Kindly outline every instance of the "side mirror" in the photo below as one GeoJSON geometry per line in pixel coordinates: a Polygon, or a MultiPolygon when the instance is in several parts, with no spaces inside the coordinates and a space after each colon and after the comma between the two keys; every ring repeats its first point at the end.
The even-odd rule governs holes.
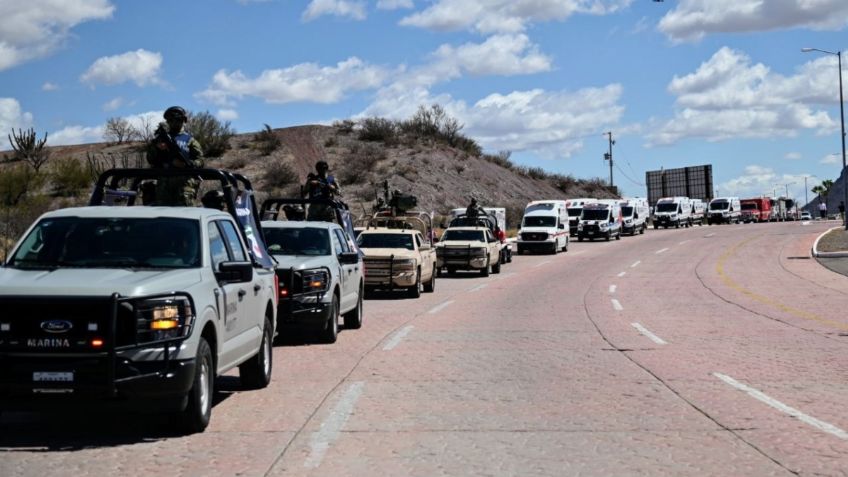
{"type": "Polygon", "coordinates": [[[340,264],[347,265],[353,265],[359,263],[359,254],[356,252],[344,252],[338,255],[338,260],[340,264]]]}
{"type": "Polygon", "coordinates": [[[559,224],[558,227],[558,229],[563,229],[565,228],[565,224],[559,224]]]}
{"type": "Polygon", "coordinates": [[[250,262],[237,262],[224,262],[220,263],[218,269],[215,274],[219,282],[228,283],[239,283],[248,282],[253,280],[253,264],[250,262]]]}
{"type": "Polygon", "coordinates": [[[424,251],[429,250],[431,249],[431,245],[427,244],[422,244],[419,248],[419,250],[424,251]]]}

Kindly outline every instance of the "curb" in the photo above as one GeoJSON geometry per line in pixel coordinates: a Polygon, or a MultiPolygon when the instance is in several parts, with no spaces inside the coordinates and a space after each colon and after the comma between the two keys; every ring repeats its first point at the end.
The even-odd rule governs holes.
{"type": "Polygon", "coordinates": [[[813,245],[811,250],[813,257],[820,258],[839,258],[848,257],[848,251],[836,252],[818,252],[818,244],[821,238],[825,235],[833,230],[842,228],[842,226],[838,226],[829,229],[818,236],[815,241],[813,245]]]}

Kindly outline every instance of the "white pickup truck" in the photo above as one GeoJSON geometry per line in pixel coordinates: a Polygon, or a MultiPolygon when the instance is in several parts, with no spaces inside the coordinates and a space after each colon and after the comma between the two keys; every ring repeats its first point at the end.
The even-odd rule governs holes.
{"type": "Polygon", "coordinates": [[[443,234],[440,242],[436,244],[437,270],[446,269],[449,274],[453,274],[458,270],[469,270],[478,271],[483,276],[487,276],[491,273],[500,273],[502,256],[501,244],[492,234],[489,228],[482,226],[475,227],[465,226],[447,228],[443,234]]]}
{"type": "Polygon", "coordinates": [[[152,178],[156,170],[115,170],[104,173],[97,184],[89,206],[49,212],[38,219],[23,236],[0,271],[0,410],[91,406],[96,412],[103,404],[138,405],[160,411],[178,411],[180,419],[173,421],[185,433],[205,430],[211,416],[215,377],[238,366],[242,384],[254,389],[266,386],[271,378],[277,287],[272,261],[261,241],[248,182],[225,172],[209,169],[191,170],[192,176],[221,181],[229,212],[201,207],[132,207],[137,190],[119,191],[108,188],[129,179],[152,178]],[[101,206],[108,194],[130,200],[125,206],[101,206]]]}

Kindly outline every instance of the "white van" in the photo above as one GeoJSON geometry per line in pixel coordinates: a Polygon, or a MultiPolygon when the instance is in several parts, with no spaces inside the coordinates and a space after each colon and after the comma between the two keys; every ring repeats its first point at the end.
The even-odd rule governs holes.
{"type": "Polygon", "coordinates": [[[623,224],[623,228],[622,233],[628,233],[631,235],[638,233],[643,234],[647,228],[647,221],[650,213],[647,199],[643,198],[630,198],[620,202],[623,224]]]}
{"type": "Polygon", "coordinates": [[[708,213],[708,224],[737,223],[741,222],[741,205],[739,197],[719,197],[710,201],[708,213]]]}
{"type": "Polygon", "coordinates": [[[599,200],[595,202],[585,204],[581,213],[580,221],[578,225],[578,241],[581,241],[585,238],[592,240],[596,238],[603,238],[608,241],[614,236],[616,240],[620,240],[622,231],[622,218],[620,200],[599,200]]]}
{"type": "Polygon", "coordinates": [[[683,196],[678,196],[674,197],[666,197],[658,200],[654,210],[653,222],[654,230],[662,226],[666,228],[672,226],[678,228],[681,226],[689,227],[690,223],[691,211],[690,198],[683,196]]]}
{"type": "Polygon", "coordinates": [[[517,240],[517,249],[519,254],[532,250],[540,250],[555,254],[558,250],[567,251],[569,238],[568,225],[568,214],[565,200],[542,200],[528,203],[525,209],[517,240]]]}
{"type": "Polygon", "coordinates": [[[566,200],[566,206],[569,218],[569,235],[573,237],[577,235],[577,229],[583,206],[587,203],[594,202],[598,199],[592,198],[574,198],[566,200]]]}
{"type": "Polygon", "coordinates": [[[702,199],[690,199],[691,209],[690,224],[694,225],[695,224],[704,225],[706,222],[706,210],[707,206],[702,199]]]}

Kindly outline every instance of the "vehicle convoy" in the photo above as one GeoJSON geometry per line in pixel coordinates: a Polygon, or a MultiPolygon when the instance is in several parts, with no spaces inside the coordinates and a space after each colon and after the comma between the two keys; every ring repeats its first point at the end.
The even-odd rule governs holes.
{"type": "Polygon", "coordinates": [[[779,197],[770,199],[772,210],[770,220],[775,221],[795,220],[795,217],[791,211],[795,204],[794,200],[786,197],[779,197]]]}
{"type": "Polygon", "coordinates": [[[482,210],[486,213],[481,222],[475,218],[470,218],[466,216],[467,209],[456,208],[450,211],[449,216],[451,219],[448,225],[450,227],[465,225],[479,226],[481,223],[489,229],[500,245],[500,263],[504,264],[512,261],[512,244],[506,240],[506,232],[507,228],[506,219],[506,208],[495,208],[483,207],[482,210]]]}
{"type": "MultiPolygon", "coordinates": [[[[469,225],[450,226],[443,234],[440,242],[435,245],[437,261],[436,266],[439,274],[445,268],[449,274],[454,274],[458,270],[468,270],[479,271],[482,276],[487,276],[491,273],[500,273],[502,261],[502,244],[493,234],[489,227],[481,223],[475,226],[469,225]]],[[[461,216],[452,222],[460,221],[467,224],[469,218],[461,216]]]]}
{"type": "Polygon", "coordinates": [[[566,205],[569,221],[569,233],[570,237],[577,237],[577,230],[583,206],[587,203],[594,202],[598,199],[592,198],[574,198],[566,200],[566,205]]]}
{"type": "Polygon", "coordinates": [[[265,247],[249,181],[240,176],[213,169],[115,169],[101,174],[88,206],[54,211],[42,215],[19,240],[0,272],[0,410],[91,406],[97,409],[106,404],[138,406],[161,412],[179,412],[176,424],[185,432],[203,431],[210,421],[215,377],[238,366],[242,384],[252,388],[266,387],[271,378],[277,288],[272,259],[265,247]],[[188,176],[219,184],[226,212],[214,208],[135,206],[143,181],[188,176]]]}
{"type": "Polygon", "coordinates": [[[277,312],[277,330],[292,327],[305,328],[314,332],[324,343],[333,343],[337,340],[339,315],[343,316],[345,329],[360,329],[363,320],[364,272],[363,259],[350,234],[343,226],[350,223],[345,204],[336,201],[313,199],[268,199],[262,204],[262,217],[276,219],[263,221],[262,226],[268,250],[277,261],[276,271],[279,284],[279,304],[277,312]],[[340,223],[330,222],[295,220],[280,220],[280,209],[293,206],[303,208],[318,203],[331,207],[340,223]]]}
{"type": "Polygon", "coordinates": [[[737,223],[741,222],[741,203],[738,197],[720,197],[712,200],[709,205],[708,216],[708,224],[737,223]]]}
{"type": "Polygon", "coordinates": [[[569,220],[566,202],[562,200],[542,200],[528,203],[525,209],[517,239],[517,253],[522,254],[526,251],[543,251],[554,254],[561,250],[567,251],[569,239],[569,233],[566,229],[568,226],[569,220]]]}
{"type": "Polygon", "coordinates": [[[740,220],[745,223],[758,222],[765,222],[770,220],[772,208],[771,207],[771,199],[764,197],[739,200],[741,209],[740,220]]]}
{"type": "Polygon", "coordinates": [[[662,226],[666,228],[673,226],[676,228],[683,226],[688,227],[690,223],[692,209],[689,198],[684,196],[670,197],[660,198],[657,202],[654,213],[653,222],[654,230],[662,226]]]}
{"type": "Polygon", "coordinates": [[[649,216],[649,206],[647,200],[643,198],[631,198],[620,202],[622,217],[622,233],[627,233],[631,235],[639,234],[643,234],[647,228],[647,220],[649,216]]]}
{"type": "Polygon", "coordinates": [[[578,226],[578,241],[582,241],[585,239],[593,240],[596,238],[603,238],[608,241],[613,237],[617,240],[620,240],[622,232],[622,212],[619,200],[600,200],[596,202],[585,204],[581,213],[580,222],[578,226]]]}

